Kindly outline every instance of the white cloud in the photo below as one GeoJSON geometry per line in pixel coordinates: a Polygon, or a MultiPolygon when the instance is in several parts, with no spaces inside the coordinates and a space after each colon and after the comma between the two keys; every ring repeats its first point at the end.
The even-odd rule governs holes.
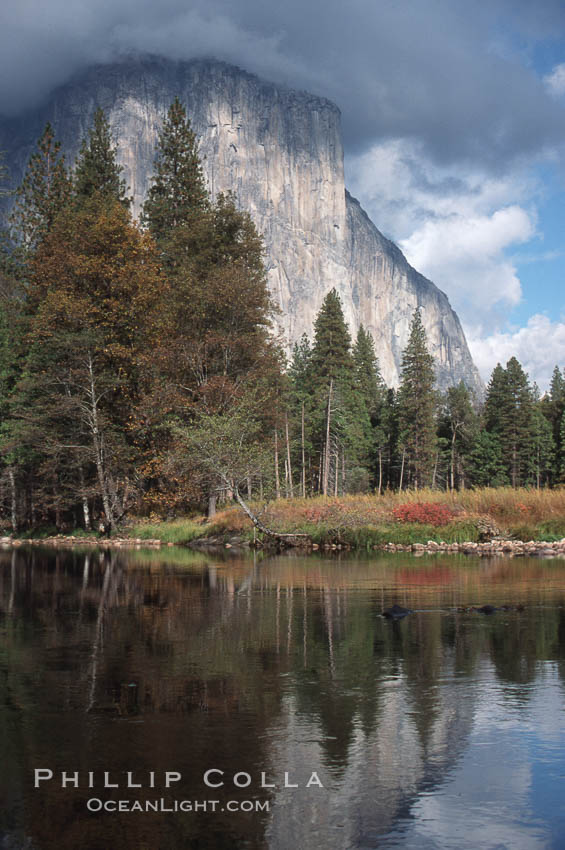
{"type": "Polygon", "coordinates": [[[485,382],[489,379],[491,372],[499,361],[504,366],[510,358],[516,356],[532,381],[536,382],[542,391],[547,390],[555,364],[565,367],[565,320],[553,322],[546,316],[537,314],[529,318],[527,326],[511,331],[498,331],[485,337],[467,337],[473,358],[485,382]]]}
{"type": "Polygon", "coordinates": [[[522,288],[513,254],[518,246],[528,245],[519,255],[519,263],[534,262],[555,258],[556,252],[544,251],[538,241],[536,203],[542,196],[543,188],[524,166],[499,177],[493,177],[475,167],[459,164],[455,167],[438,166],[430,161],[421,145],[411,141],[397,140],[376,145],[365,155],[347,159],[347,177],[353,194],[357,196],[379,228],[400,245],[411,264],[445,291],[461,318],[474,359],[484,380],[488,381],[496,362],[505,363],[514,355],[542,390],[547,388],[556,362],[565,367],[565,319],[554,321],[541,314],[532,316],[525,327],[510,326],[511,310],[521,301],[522,288]]]}
{"type": "Polygon", "coordinates": [[[550,73],[543,78],[545,84],[548,91],[554,96],[559,97],[565,94],[565,63],[560,63],[555,66],[550,73]]]}
{"type": "Polygon", "coordinates": [[[367,154],[347,160],[347,172],[350,185],[379,228],[398,242],[411,264],[446,292],[466,328],[476,330],[479,320],[484,332],[494,333],[509,310],[520,302],[522,289],[516,269],[508,252],[536,236],[536,213],[531,201],[539,191],[538,184],[525,169],[517,169],[501,177],[492,177],[470,166],[445,167],[434,164],[426,156],[422,146],[412,141],[399,140],[374,146],[367,154]]]}
{"type": "Polygon", "coordinates": [[[496,211],[490,215],[456,215],[427,221],[408,238],[399,243],[412,265],[432,280],[449,295],[467,324],[474,324],[477,310],[482,315],[496,307],[514,307],[521,301],[522,290],[515,267],[505,256],[505,250],[513,245],[528,241],[536,233],[531,216],[519,206],[510,206],[496,211]]]}

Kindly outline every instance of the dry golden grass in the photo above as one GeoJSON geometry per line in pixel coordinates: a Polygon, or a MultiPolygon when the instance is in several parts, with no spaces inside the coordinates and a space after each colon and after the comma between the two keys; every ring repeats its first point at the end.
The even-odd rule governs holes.
{"type": "MultiPolygon", "coordinates": [[[[451,493],[437,490],[423,489],[417,491],[389,492],[382,494],[346,495],[335,498],[316,497],[308,499],[283,499],[269,504],[267,511],[268,516],[284,522],[335,520],[339,522],[362,524],[369,522],[393,520],[393,512],[399,505],[409,503],[430,503],[446,505],[460,518],[474,516],[489,516],[498,524],[506,525],[527,522],[538,523],[553,519],[565,519],[565,487],[549,490],[498,488],[482,488],[451,493]]],[[[232,516],[233,508],[223,514],[232,516]]]]}
{"type": "MultiPolygon", "coordinates": [[[[559,539],[565,536],[565,488],[549,490],[498,488],[486,488],[449,493],[433,490],[406,491],[399,493],[345,495],[335,498],[282,499],[270,502],[267,506],[253,503],[252,508],[260,514],[264,524],[278,532],[305,532],[316,542],[339,537],[356,546],[384,542],[421,542],[431,538],[456,541],[479,539],[478,519],[488,517],[504,534],[520,539],[559,539]],[[444,505],[450,509],[452,516],[448,525],[435,528],[430,525],[400,522],[394,514],[395,508],[407,504],[430,503],[444,505]]],[[[142,526],[144,534],[182,543],[201,536],[230,535],[250,535],[253,525],[237,506],[233,505],[218,512],[210,523],[203,517],[142,526]]]]}

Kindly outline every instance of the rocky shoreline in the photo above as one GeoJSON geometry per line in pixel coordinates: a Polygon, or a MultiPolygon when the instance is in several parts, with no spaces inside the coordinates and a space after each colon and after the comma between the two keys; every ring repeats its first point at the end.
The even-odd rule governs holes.
{"type": "MultiPolygon", "coordinates": [[[[481,557],[490,556],[536,556],[540,557],[565,556],[565,538],[555,542],[539,541],[521,541],[496,538],[485,542],[470,542],[452,543],[429,541],[425,543],[400,544],[390,543],[372,546],[373,551],[410,553],[415,555],[434,554],[463,554],[481,557]]],[[[250,548],[250,542],[241,536],[199,538],[187,544],[176,544],[155,539],[130,538],[126,537],[103,538],[66,535],[57,535],[52,537],[28,539],[14,538],[6,536],[0,538],[0,547],[5,548],[25,546],[41,546],[70,548],[79,547],[92,547],[118,549],[166,548],[180,545],[198,549],[227,549],[250,548]]],[[[352,551],[353,547],[343,543],[332,543],[316,544],[306,540],[301,546],[306,552],[319,551],[352,551]]]]}
{"type": "Polygon", "coordinates": [[[437,543],[429,540],[426,544],[413,543],[404,545],[391,543],[373,547],[381,551],[396,552],[410,552],[414,554],[445,553],[460,553],[481,556],[494,556],[499,555],[510,556],[542,556],[565,555],[565,538],[555,542],[539,541],[494,540],[480,543],[473,542],[451,543],[437,543]]]}
{"type": "Polygon", "coordinates": [[[23,539],[6,536],[0,538],[0,548],[27,546],[40,546],[73,548],[82,546],[104,548],[152,548],[171,547],[176,544],[164,542],[158,539],[127,538],[123,537],[107,538],[87,537],[67,535],[57,535],[52,537],[23,539]]]}

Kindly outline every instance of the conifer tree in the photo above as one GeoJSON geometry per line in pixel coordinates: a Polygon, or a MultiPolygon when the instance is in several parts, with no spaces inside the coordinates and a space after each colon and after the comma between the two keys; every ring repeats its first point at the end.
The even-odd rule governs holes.
{"type": "MultiPolygon", "coordinates": [[[[247,391],[261,386],[265,396],[277,396],[280,391],[280,352],[270,333],[274,307],[267,285],[263,243],[249,214],[239,208],[233,194],[220,195],[211,203],[205,186],[195,138],[184,108],[177,99],[170,108],[158,142],[153,180],[143,212],[143,222],[158,244],[164,269],[170,281],[170,297],[164,311],[168,332],[153,356],[160,373],[161,383],[146,403],[149,415],[159,421],[159,444],[155,446],[154,470],[161,471],[175,452],[173,423],[180,421],[188,425],[204,410],[209,414],[219,414],[233,408],[244,385],[247,391]],[[166,401],[166,413],[163,417],[163,397],[166,401]]],[[[265,419],[277,417],[276,404],[265,409],[265,419]]],[[[209,493],[209,504],[213,503],[215,494],[209,493]]],[[[267,430],[273,434],[272,421],[267,430]]]]}
{"type": "Polygon", "coordinates": [[[354,383],[353,364],[350,333],[346,324],[340,299],[336,290],[332,289],[326,296],[318,313],[314,325],[314,342],[312,348],[313,402],[313,440],[319,459],[318,488],[323,494],[339,491],[338,481],[340,473],[343,481],[343,454],[348,437],[350,390],[354,383]]]}
{"type": "Polygon", "coordinates": [[[528,483],[533,483],[533,475],[531,461],[534,454],[534,407],[532,391],[527,377],[517,359],[513,357],[508,362],[505,370],[498,364],[492,374],[487,391],[485,406],[485,424],[488,431],[497,435],[501,446],[503,459],[511,485],[515,487],[528,483]]]}
{"type": "Polygon", "coordinates": [[[377,416],[383,402],[384,394],[386,390],[380,371],[379,363],[375,351],[373,338],[370,333],[366,331],[361,323],[353,350],[353,359],[355,374],[355,381],[358,388],[365,401],[369,413],[372,418],[377,416]]]}
{"type": "Polygon", "coordinates": [[[60,144],[55,138],[52,126],[48,122],[37,144],[37,149],[31,156],[22,182],[16,193],[16,200],[10,221],[14,237],[20,247],[25,261],[50,230],[57,216],[69,199],[71,186],[60,144]]]}
{"type": "Polygon", "coordinates": [[[384,410],[386,393],[386,387],[382,378],[372,336],[360,325],[353,351],[355,382],[356,387],[363,401],[371,422],[370,447],[371,464],[375,472],[373,476],[378,493],[382,491],[384,471],[383,463],[386,441],[385,414],[384,410]]]}
{"type": "Polygon", "coordinates": [[[101,501],[106,527],[113,529],[126,510],[133,494],[134,466],[139,450],[142,417],[138,405],[149,372],[149,360],[162,333],[162,305],[167,297],[167,285],[158,268],[155,244],[132,224],[128,210],[121,203],[104,201],[70,206],[57,218],[54,226],[37,251],[31,269],[30,303],[33,308],[27,339],[29,351],[24,374],[18,388],[22,441],[42,456],[41,475],[57,493],[61,506],[73,504],[84,490],[81,479],[87,479],[92,493],[101,501]],[[63,488],[63,480],[67,482],[68,501],[63,488]]]}
{"type": "Polygon", "coordinates": [[[531,437],[533,450],[529,458],[529,476],[538,489],[549,482],[554,471],[555,445],[551,425],[544,416],[540,401],[536,400],[533,407],[532,416],[532,426],[531,437]]]}
{"type": "Polygon", "coordinates": [[[288,374],[293,386],[293,390],[296,395],[301,398],[311,396],[312,386],[312,365],[311,361],[312,357],[310,342],[306,334],[303,334],[300,341],[294,344],[292,360],[289,366],[288,374]]]}
{"type": "Polygon", "coordinates": [[[498,362],[491,375],[486,392],[484,408],[484,418],[486,430],[493,433],[498,433],[500,429],[500,417],[502,411],[508,403],[507,376],[505,370],[498,362]]]}
{"type": "Polygon", "coordinates": [[[106,120],[99,110],[87,141],[83,144],[74,176],[75,201],[62,206],[29,262],[27,350],[26,367],[17,385],[14,404],[19,441],[37,456],[36,465],[45,484],[44,504],[59,511],[86,496],[86,487],[101,503],[107,526],[112,529],[125,510],[133,491],[134,463],[139,451],[138,404],[149,371],[144,353],[155,350],[157,340],[162,338],[163,305],[167,300],[167,284],[157,267],[156,246],[148,235],[142,235],[132,222],[106,120]]]}
{"type": "Polygon", "coordinates": [[[177,97],[172,103],[160,133],[154,171],[147,199],[144,205],[142,219],[161,248],[170,240],[177,229],[193,223],[196,217],[208,208],[209,200],[201,164],[198,153],[197,141],[184,107],[177,97]]]}
{"type": "Polygon", "coordinates": [[[347,372],[351,373],[353,362],[351,352],[351,337],[343,313],[341,301],[335,287],[327,294],[317,315],[314,325],[314,341],[312,349],[312,368],[319,381],[328,382],[331,378],[335,379],[347,372]]]}
{"type": "Polygon", "coordinates": [[[565,379],[560,370],[558,364],[554,368],[550,385],[550,397],[552,402],[557,403],[565,404],[565,379]]]}
{"type": "Polygon", "coordinates": [[[552,473],[552,480],[555,481],[559,479],[559,472],[562,463],[564,448],[561,438],[561,422],[565,408],[565,379],[561,372],[560,368],[556,365],[553,372],[551,381],[549,394],[544,396],[540,403],[541,409],[543,413],[550,425],[554,443],[554,461],[552,473]]]}
{"type": "Polygon", "coordinates": [[[477,415],[473,408],[470,393],[462,380],[457,386],[448,388],[445,398],[443,414],[440,423],[440,436],[445,436],[447,441],[449,456],[448,470],[449,482],[449,488],[453,490],[461,486],[465,486],[466,470],[466,458],[477,435],[479,425],[477,415]]]}
{"type": "Polygon", "coordinates": [[[301,469],[300,480],[300,488],[302,496],[306,496],[307,487],[312,487],[312,457],[313,453],[312,430],[314,407],[313,391],[312,356],[310,342],[304,333],[301,340],[293,345],[293,355],[288,369],[289,389],[289,402],[291,415],[292,431],[296,435],[293,462],[294,467],[301,469]]]}
{"type": "Polygon", "coordinates": [[[477,487],[498,487],[508,485],[509,481],[502,455],[501,443],[497,434],[484,430],[480,430],[471,444],[467,460],[467,466],[468,480],[471,485],[477,487]]]}
{"type": "MultiPolygon", "coordinates": [[[[562,452],[558,469],[559,481],[561,482],[565,482],[565,458],[562,452]]],[[[561,446],[565,446],[565,412],[564,412],[561,419],[560,428],[560,442],[561,446]]]]}
{"type": "Polygon", "coordinates": [[[382,427],[384,435],[383,452],[382,451],[383,474],[382,486],[390,488],[399,487],[400,475],[402,465],[401,450],[399,444],[399,415],[397,393],[394,388],[388,388],[385,395],[382,413],[382,427]]]}
{"type": "Polygon", "coordinates": [[[126,197],[126,188],[125,183],[121,176],[122,169],[117,160],[117,151],[112,137],[109,123],[102,108],[97,108],[94,114],[93,122],[87,137],[83,140],[75,167],[74,178],[74,193],[77,200],[82,201],[97,196],[109,201],[117,201],[128,208],[130,204],[130,199],[126,197]]]}
{"type": "Polygon", "coordinates": [[[432,358],[427,349],[427,340],[419,309],[413,315],[408,344],[402,355],[401,378],[398,396],[400,434],[399,439],[405,463],[405,468],[415,488],[423,486],[430,481],[436,447],[436,433],[435,416],[436,398],[434,390],[435,377],[432,358]]]}

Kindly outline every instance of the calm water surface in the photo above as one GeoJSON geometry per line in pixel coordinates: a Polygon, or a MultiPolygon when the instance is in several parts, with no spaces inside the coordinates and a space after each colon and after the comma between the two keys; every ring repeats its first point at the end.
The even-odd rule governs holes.
{"type": "Polygon", "coordinates": [[[565,561],[557,559],[483,559],[394,555],[370,559],[276,558],[222,558],[183,551],[110,553],[18,551],[0,553],[0,848],[35,850],[152,850],[254,848],[285,850],[360,848],[565,848],[565,561]],[[484,603],[525,607],[487,616],[457,609],[484,603]],[[415,611],[398,623],[383,619],[380,611],[396,602],[415,611]],[[52,770],[53,778],[34,788],[34,770],[52,770]],[[167,789],[165,771],[181,774],[167,789]],[[203,776],[211,768],[210,781],[225,785],[207,788],[203,776]],[[129,810],[111,812],[121,799],[129,810]],[[193,811],[170,811],[182,803],[193,811]],[[62,772],[72,779],[62,788],[62,772]]]}

